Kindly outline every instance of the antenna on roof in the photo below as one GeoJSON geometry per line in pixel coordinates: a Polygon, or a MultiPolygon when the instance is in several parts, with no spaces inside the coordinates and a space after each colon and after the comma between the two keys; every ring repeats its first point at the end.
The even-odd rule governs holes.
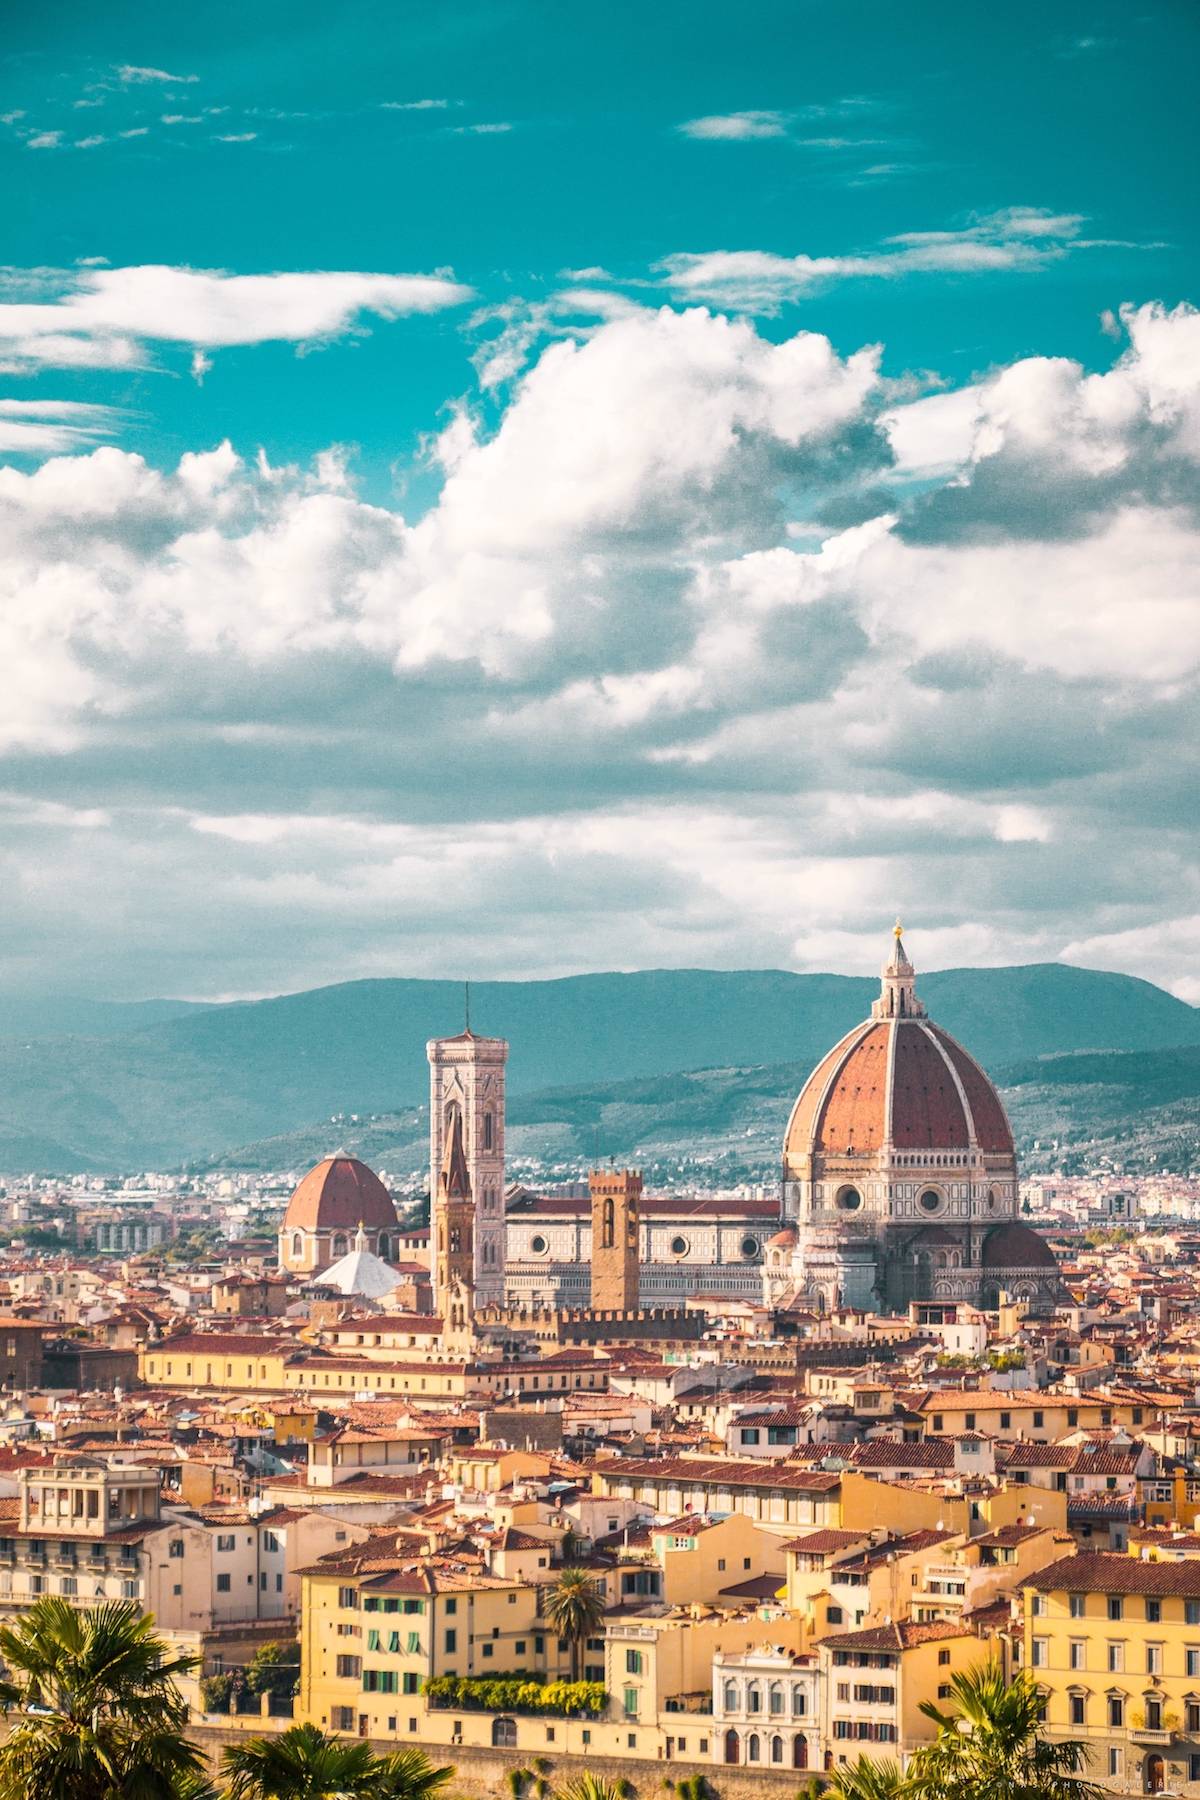
{"type": "Polygon", "coordinates": [[[470,982],[468,980],[464,982],[464,1029],[468,1034],[470,1031],[470,982]]]}

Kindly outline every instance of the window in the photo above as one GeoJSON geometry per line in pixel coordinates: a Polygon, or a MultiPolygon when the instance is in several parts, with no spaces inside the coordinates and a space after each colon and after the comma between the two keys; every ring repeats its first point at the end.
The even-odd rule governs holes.
{"type": "Polygon", "coordinates": [[[842,1607],[830,1605],[827,1609],[827,1622],[831,1624],[839,1624],[843,1623],[844,1615],[842,1607]]]}
{"type": "Polygon", "coordinates": [[[456,1653],[457,1645],[457,1634],[455,1629],[446,1629],[444,1636],[444,1649],[447,1654],[452,1654],[456,1653]]]}
{"type": "Polygon", "coordinates": [[[1049,1640],[1044,1638],[1033,1638],[1032,1643],[1032,1666],[1036,1668],[1044,1668],[1048,1666],[1048,1648],[1049,1640]]]}
{"type": "Polygon", "coordinates": [[[1200,1600],[1193,1600],[1185,1601],[1185,1622],[1189,1625],[1200,1625],[1200,1600]]]}
{"type": "Polygon", "coordinates": [[[1109,1595],[1107,1601],[1107,1615],[1110,1621],[1120,1621],[1123,1617],[1123,1597],[1109,1595]]]}
{"type": "Polygon", "coordinates": [[[183,1557],[184,1553],[184,1543],[182,1539],[173,1539],[169,1541],[169,1557],[173,1559],[178,1559],[183,1557]]]}
{"type": "Polygon", "coordinates": [[[339,1655],[336,1659],[336,1673],[338,1677],[357,1679],[361,1674],[361,1660],[358,1656],[346,1655],[339,1655]]]}
{"type": "Polygon", "coordinates": [[[1084,1696],[1079,1694],[1071,1694],[1070,1699],[1070,1721],[1073,1726],[1083,1726],[1086,1722],[1086,1702],[1084,1696]]]}
{"type": "Polygon", "coordinates": [[[1069,1428],[1074,1428],[1078,1426],[1079,1420],[1078,1409],[1074,1408],[1069,1408],[1067,1412],[1067,1423],[1069,1428]]]}
{"type": "Polygon", "coordinates": [[[406,1694],[413,1694],[418,1692],[420,1678],[418,1673],[409,1671],[403,1674],[402,1692],[406,1694]]]}
{"type": "Polygon", "coordinates": [[[1157,1676],[1162,1674],[1162,1645],[1146,1645],[1146,1673],[1157,1676]]]}
{"type": "Polygon", "coordinates": [[[1110,1777],[1119,1777],[1122,1772],[1122,1751],[1118,1748],[1110,1748],[1108,1754],[1108,1773],[1110,1777]]]}
{"type": "Polygon", "coordinates": [[[951,1659],[950,1650],[943,1649],[938,1651],[938,1662],[939,1666],[949,1666],[951,1659]]]}
{"type": "Polygon", "coordinates": [[[1162,1610],[1160,1600],[1155,1598],[1146,1598],[1146,1620],[1155,1623],[1161,1622],[1162,1610]]]}
{"type": "Polygon", "coordinates": [[[623,1695],[623,1705],[626,1718],[636,1719],[638,1712],[638,1689],[631,1686],[626,1686],[623,1695]]]}
{"type": "Polygon", "coordinates": [[[1124,1725],[1124,1697],[1119,1695],[1109,1695],[1108,1700],[1108,1723],[1110,1728],[1121,1729],[1124,1725]]]}
{"type": "Polygon", "coordinates": [[[1086,1645],[1084,1640],[1071,1640],[1069,1647],[1069,1667],[1073,1670],[1082,1670],[1086,1668],[1086,1645]]]}
{"type": "Polygon", "coordinates": [[[1109,1642],[1107,1646],[1107,1666],[1109,1672],[1124,1672],[1124,1644],[1117,1642],[1109,1642]]]}
{"type": "Polygon", "coordinates": [[[1086,1616],[1086,1596],[1081,1593],[1072,1593],[1069,1597],[1069,1613],[1071,1618],[1082,1618],[1086,1616]]]}
{"type": "Polygon", "coordinates": [[[625,1673],[633,1675],[641,1675],[643,1671],[643,1660],[642,1653],[637,1650],[627,1649],[625,1659],[625,1673]]]}
{"type": "Polygon", "coordinates": [[[393,1694],[398,1691],[398,1679],[396,1671],[386,1670],[364,1670],[362,1679],[364,1692],[373,1692],[393,1694]]]}
{"type": "Polygon", "coordinates": [[[218,1573],[216,1580],[216,1588],[218,1592],[228,1593],[231,1589],[231,1575],[226,1571],[225,1573],[218,1573]]]}
{"type": "Polygon", "coordinates": [[[1188,1647],[1185,1652],[1186,1662],[1186,1675],[1191,1678],[1200,1677],[1200,1648],[1188,1647]]]}
{"type": "Polygon", "coordinates": [[[1031,1605],[1031,1614],[1035,1617],[1045,1616],[1047,1609],[1046,1596],[1036,1593],[1032,1596],[1031,1605]]]}
{"type": "Polygon", "coordinates": [[[456,1614],[457,1610],[457,1597],[448,1597],[445,1602],[445,1612],[447,1616],[456,1614]]]}
{"type": "Polygon", "coordinates": [[[335,1730],[350,1732],[354,1730],[356,1722],[356,1717],[354,1709],[350,1707],[334,1707],[331,1714],[331,1723],[335,1730]]]}
{"type": "Polygon", "coordinates": [[[343,1608],[358,1609],[358,1590],[352,1587],[340,1587],[338,1591],[338,1606],[343,1608]]]}
{"type": "Polygon", "coordinates": [[[1033,1428],[1038,1429],[1042,1428],[1044,1424],[1044,1415],[1043,1411],[1034,1409],[1032,1416],[1032,1422],[1033,1428]]]}
{"type": "Polygon", "coordinates": [[[227,1553],[233,1551],[235,1547],[235,1534],[218,1534],[216,1540],[216,1548],[219,1553],[227,1553]]]}
{"type": "Polygon", "coordinates": [[[1200,1755],[1193,1753],[1189,1757],[1189,1780],[1193,1782],[1200,1780],[1200,1755]]]}
{"type": "Polygon", "coordinates": [[[947,1683],[943,1683],[938,1686],[937,1693],[938,1699],[947,1699],[951,1697],[952,1693],[951,1685],[947,1683]]]}

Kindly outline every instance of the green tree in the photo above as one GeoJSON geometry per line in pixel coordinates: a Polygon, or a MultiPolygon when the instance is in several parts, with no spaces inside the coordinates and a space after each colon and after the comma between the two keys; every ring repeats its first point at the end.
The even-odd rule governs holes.
{"type": "Polygon", "coordinates": [[[898,1763],[892,1759],[875,1760],[863,1755],[855,1763],[842,1766],[831,1774],[829,1786],[825,1790],[825,1800],[898,1800],[906,1791],[903,1773],[898,1763]]]}
{"type": "Polygon", "coordinates": [[[1050,1741],[1041,1736],[1042,1697],[1033,1674],[1023,1669],[1009,1682],[998,1661],[955,1675],[950,1682],[954,1710],[943,1711],[934,1701],[923,1702],[919,1710],[937,1726],[935,1740],[917,1751],[910,1762],[906,1789],[920,1800],[960,1800],[965,1792],[975,1800],[1102,1800],[1104,1790],[1079,1775],[1086,1764],[1086,1746],[1079,1740],[1050,1741]]]}
{"type": "Polygon", "coordinates": [[[451,1768],[434,1768],[420,1750],[409,1748],[381,1758],[376,1756],[368,1743],[327,1734],[312,1724],[300,1724],[276,1736],[252,1738],[224,1750],[223,1769],[228,1785],[228,1800],[330,1800],[370,1795],[385,1800],[430,1800],[452,1775],[451,1768]]]}
{"type": "Polygon", "coordinates": [[[187,1712],[177,1686],[178,1677],[195,1667],[195,1658],[172,1656],[168,1644],[154,1633],[153,1623],[133,1602],[110,1602],[79,1611],[59,1597],[39,1598],[13,1626],[0,1629],[0,1654],[6,1673],[0,1684],[0,1705],[8,1719],[8,1737],[0,1747],[0,1800],[148,1800],[193,1800],[205,1789],[203,1755],[184,1736],[187,1712]]]}
{"type": "Polygon", "coordinates": [[[581,1648],[587,1637],[595,1634],[603,1624],[604,1600],[599,1586],[583,1569],[566,1568],[547,1593],[544,1610],[547,1626],[570,1645],[573,1677],[579,1678],[581,1648]]]}

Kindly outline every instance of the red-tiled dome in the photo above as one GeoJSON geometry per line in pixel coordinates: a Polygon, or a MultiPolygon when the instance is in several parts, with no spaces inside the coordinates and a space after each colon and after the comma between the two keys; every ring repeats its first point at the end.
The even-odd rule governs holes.
{"type": "Polygon", "coordinates": [[[284,1228],[305,1230],[356,1229],[360,1223],[368,1230],[392,1229],[398,1222],[390,1194],[378,1177],[362,1162],[351,1157],[326,1158],[303,1178],[291,1196],[284,1219],[284,1228]]]}
{"type": "Polygon", "coordinates": [[[787,1161],[813,1153],[829,1155],[876,1153],[889,1143],[896,1151],[969,1151],[1013,1155],[1013,1139],[1004,1109],[988,1077],[962,1046],[927,1018],[915,994],[912,967],[897,936],[893,958],[884,971],[883,991],[871,1018],[846,1036],[818,1065],[796,1101],[784,1140],[787,1161]]]}

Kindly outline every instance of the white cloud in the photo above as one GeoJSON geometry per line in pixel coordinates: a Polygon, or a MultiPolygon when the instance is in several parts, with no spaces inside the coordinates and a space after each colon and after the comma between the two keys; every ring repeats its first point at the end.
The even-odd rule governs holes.
{"type": "Polygon", "coordinates": [[[158,83],[180,85],[198,82],[199,78],[196,74],[177,75],[158,68],[126,64],[117,67],[116,72],[118,78],[124,85],[140,85],[158,83]]]}
{"type": "Polygon", "coordinates": [[[444,98],[424,98],[419,100],[402,102],[388,101],[380,103],[381,110],[405,112],[413,111],[417,112],[437,110],[445,110],[460,103],[444,98]]]}
{"type": "Polygon", "coordinates": [[[61,130],[49,130],[32,135],[26,139],[26,148],[36,150],[58,148],[61,144],[64,134],[61,130]]]}
{"type": "Polygon", "coordinates": [[[107,407],[78,402],[0,398],[0,453],[15,453],[44,456],[57,455],[93,442],[99,437],[111,435],[117,416],[107,407]]]}
{"type": "Polygon", "coordinates": [[[214,141],[230,144],[237,144],[248,143],[256,140],[258,133],[250,132],[218,135],[214,141]]]}
{"type": "Polygon", "coordinates": [[[513,130],[513,125],[509,122],[498,121],[494,122],[484,122],[452,128],[455,135],[471,135],[484,136],[506,134],[513,130]]]}
{"type": "Polygon", "coordinates": [[[365,312],[387,319],[454,306],[470,298],[471,291],[446,275],[397,275],[342,272],[285,273],[251,276],[157,266],[86,270],[53,301],[0,302],[0,365],[12,368],[25,362],[71,366],[126,366],[140,358],[133,346],[142,342],[179,342],[208,348],[273,341],[307,343],[345,333],[365,312]]]}
{"type": "Polygon", "coordinates": [[[750,110],[721,115],[711,115],[692,119],[677,127],[682,135],[696,139],[719,140],[746,140],[784,137],[787,132],[787,115],[777,111],[763,110],[750,110]]]}
{"type": "Polygon", "coordinates": [[[853,278],[892,278],[920,272],[981,273],[1035,269],[1066,254],[1071,247],[1086,247],[1078,238],[1081,216],[1046,213],[1034,208],[1011,208],[983,217],[958,230],[915,232],[898,235],[865,252],[822,256],[803,254],[788,256],[760,250],[683,252],[668,256],[657,267],[667,286],[683,297],[714,300],[735,306],[768,309],[797,299],[824,283],[853,278]]]}
{"type": "MultiPolygon", "coordinates": [[[[1200,775],[1192,720],[1200,655],[1194,576],[1200,553],[1194,503],[1200,351],[1195,313],[1147,307],[1122,313],[1129,345],[1099,376],[1053,358],[1027,358],[970,386],[898,404],[871,348],[845,358],[812,332],[772,343],[746,321],[638,307],[549,344],[488,426],[463,403],[427,452],[437,500],[415,520],[356,497],[349,460],[334,449],[307,468],[276,468],[221,446],[161,471],[111,445],[0,472],[0,650],[9,677],[2,731],[56,803],[111,813],[78,854],[11,881],[38,932],[60,915],[59,954],[74,956],[83,901],[192,957],[189,985],[263,985],[465,960],[510,972],[660,962],[873,966],[880,921],[911,908],[925,963],[1071,957],[1175,977],[1185,944],[1153,930],[1200,907],[1190,799],[1200,775]],[[233,916],[246,976],[232,976],[214,933],[233,916]],[[845,530],[820,525],[825,505],[851,499],[864,521],[845,530]]],[[[18,402],[0,409],[0,427],[104,431],[106,418],[18,402]]],[[[117,287],[113,328],[140,344],[148,299],[117,287]]]]}

